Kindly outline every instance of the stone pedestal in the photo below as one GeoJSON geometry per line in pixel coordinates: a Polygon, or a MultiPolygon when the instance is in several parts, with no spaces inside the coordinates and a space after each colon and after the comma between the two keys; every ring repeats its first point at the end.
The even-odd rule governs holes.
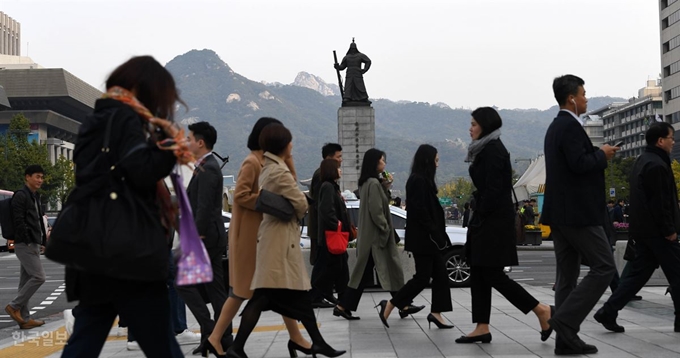
{"type": "Polygon", "coordinates": [[[375,110],[371,107],[341,107],[338,111],[338,142],[343,148],[342,177],[340,183],[340,187],[342,191],[347,190],[353,191],[358,189],[358,182],[364,153],[369,149],[375,147],[375,110]]]}

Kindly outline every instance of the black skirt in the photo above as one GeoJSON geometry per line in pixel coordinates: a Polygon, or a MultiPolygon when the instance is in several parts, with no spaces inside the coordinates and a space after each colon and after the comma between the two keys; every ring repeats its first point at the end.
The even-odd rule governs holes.
{"type": "Polygon", "coordinates": [[[315,316],[312,307],[311,297],[308,291],[285,289],[259,288],[254,290],[253,295],[246,306],[245,311],[251,303],[259,301],[261,299],[267,299],[267,304],[263,311],[271,310],[286,317],[301,321],[307,320],[315,321],[315,316]]]}

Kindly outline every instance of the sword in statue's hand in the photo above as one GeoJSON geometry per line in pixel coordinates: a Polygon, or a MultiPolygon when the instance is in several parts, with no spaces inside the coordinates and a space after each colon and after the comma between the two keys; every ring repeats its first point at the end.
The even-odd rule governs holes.
{"type": "Polygon", "coordinates": [[[338,63],[336,51],[334,50],[333,52],[335,64],[334,67],[335,67],[338,79],[340,91],[341,93],[341,98],[344,98],[344,90],[341,76],[339,68],[339,63],[338,63]]]}

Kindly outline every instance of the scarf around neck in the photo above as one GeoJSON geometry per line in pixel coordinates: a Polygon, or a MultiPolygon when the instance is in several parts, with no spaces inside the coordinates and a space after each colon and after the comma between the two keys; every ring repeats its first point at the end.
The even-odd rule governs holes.
{"type": "Polygon", "coordinates": [[[500,138],[501,133],[500,128],[495,130],[487,135],[479,139],[472,141],[468,148],[468,155],[465,161],[470,163],[474,161],[475,157],[479,154],[490,141],[500,138]]]}

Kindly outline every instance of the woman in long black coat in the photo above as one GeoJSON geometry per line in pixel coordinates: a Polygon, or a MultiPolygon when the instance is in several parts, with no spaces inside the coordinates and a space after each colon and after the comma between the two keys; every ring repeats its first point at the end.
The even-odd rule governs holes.
{"type": "Polygon", "coordinates": [[[444,212],[437,198],[437,188],[435,182],[435,175],[439,160],[437,149],[430,145],[424,144],[419,147],[414,156],[411,173],[406,185],[406,192],[408,203],[408,211],[405,238],[405,250],[411,252],[414,258],[416,271],[415,275],[396,293],[390,301],[384,300],[380,302],[380,318],[384,325],[388,328],[387,319],[394,308],[407,309],[412,300],[427,286],[432,278],[432,301],[431,312],[427,317],[429,324],[434,323],[439,328],[450,328],[454,326],[445,324],[440,312],[447,312],[452,311],[452,307],[449,282],[444,259],[442,253],[449,245],[449,240],[445,228],[446,224],[444,212]]]}
{"type": "Polygon", "coordinates": [[[337,182],[340,178],[339,162],[334,159],[324,159],[320,165],[320,177],[321,183],[319,190],[317,210],[318,230],[318,237],[322,239],[318,241],[317,249],[318,254],[315,266],[319,266],[320,274],[312,284],[313,287],[321,292],[332,292],[334,287],[340,300],[344,295],[349,279],[348,256],[347,252],[340,254],[333,254],[328,251],[325,236],[325,231],[336,231],[339,221],[341,225],[341,232],[349,232],[349,240],[353,241],[351,225],[344,200],[341,194],[339,186],[337,182]]]}
{"type": "Polygon", "coordinates": [[[541,340],[547,340],[552,330],[547,322],[551,316],[552,308],[546,304],[540,303],[523,288],[504,273],[503,266],[518,265],[514,224],[515,214],[512,199],[512,172],[509,155],[500,138],[501,117],[492,107],[482,107],[472,112],[470,134],[473,140],[469,147],[468,162],[472,163],[468,171],[477,190],[473,194],[474,199],[473,212],[469,223],[466,247],[467,256],[471,266],[472,319],[478,326],[470,333],[455,340],[459,343],[490,342],[492,337],[489,329],[492,288],[494,288],[525,314],[533,310],[539,320],[541,332],[541,340]]]}

